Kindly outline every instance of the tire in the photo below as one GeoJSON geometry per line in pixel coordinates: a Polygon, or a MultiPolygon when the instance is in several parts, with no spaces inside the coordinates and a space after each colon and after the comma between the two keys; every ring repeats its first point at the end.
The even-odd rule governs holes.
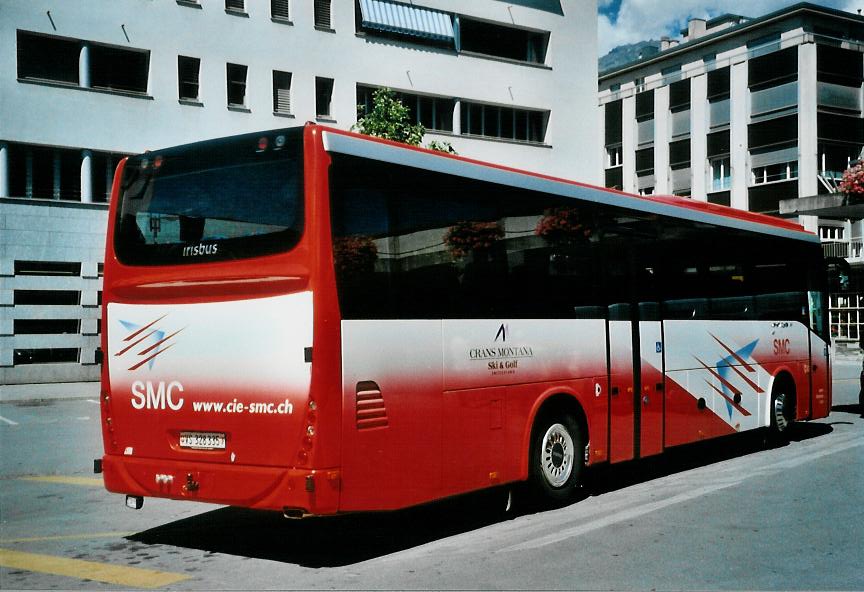
{"type": "Polygon", "coordinates": [[[795,422],[795,399],[794,394],[788,385],[784,384],[774,388],[771,398],[770,419],[770,426],[769,431],[773,438],[780,441],[788,441],[795,422]]]}
{"type": "Polygon", "coordinates": [[[584,435],[572,415],[546,413],[539,417],[534,426],[532,433],[529,479],[533,496],[538,503],[556,505],[568,502],[574,498],[581,480],[584,467],[584,435]]]}

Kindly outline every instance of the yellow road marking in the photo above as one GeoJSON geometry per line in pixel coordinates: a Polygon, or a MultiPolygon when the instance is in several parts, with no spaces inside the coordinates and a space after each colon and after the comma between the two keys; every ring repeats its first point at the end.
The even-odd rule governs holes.
{"type": "Polygon", "coordinates": [[[126,567],[81,560],[38,554],[19,552],[0,548],[0,566],[10,568],[90,580],[138,588],[157,588],[189,579],[188,575],[138,568],[126,567]]]}
{"type": "Polygon", "coordinates": [[[14,544],[34,542],[42,542],[72,540],[83,540],[101,538],[122,538],[131,536],[134,532],[99,532],[99,533],[63,535],[18,538],[10,539],[0,539],[0,544],[14,544]]]}
{"type": "Polygon", "coordinates": [[[30,477],[21,477],[20,480],[38,482],[85,486],[96,487],[103,487],[103,481],[101,478],[85,477],[61,476],[32,476],[30,477]]]}

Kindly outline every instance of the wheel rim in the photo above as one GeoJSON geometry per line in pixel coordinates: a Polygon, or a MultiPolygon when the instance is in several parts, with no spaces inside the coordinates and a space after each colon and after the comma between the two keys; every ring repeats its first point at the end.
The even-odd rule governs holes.
{"type": "Polygon", "coordinates": [[[553,488],[559,488],[565,485],[569,479],[573,470],[574,446],[573,441],[567,429],[562,425],[556,423],[549,427],[542,440],[540,463],[543,477],[553,488]]]}
{"type": "Polygon", "coordinates": [[[786,413],[786,395],[783,393],[778,393],[774,401],[774,416],[776,429],[780,432],[782,432],[786,430],[789,424],[786,413]]]}

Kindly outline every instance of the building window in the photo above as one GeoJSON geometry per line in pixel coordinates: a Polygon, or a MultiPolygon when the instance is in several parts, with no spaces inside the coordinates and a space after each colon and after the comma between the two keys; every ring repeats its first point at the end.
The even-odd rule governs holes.
{"type": "Polygon", "coordinates": [[[831,241],[841,241],[844,239],[845,229],[844,227],[830,226],[819,226],[819,235],[822,240],[831,241]]]}
{"type": "MultiPolygon", "coordinates": [[[[395,98],[408,108],[411,121],[415,124],[421,124],[429,131],[448,132],[453,132],[453,116],[455,104],[455,100],[451,98],[437,97],[413,93],[395,92],[395,98]]],[[[357,92],[358,118],[371,111],[373,103],[373,95],[377,88],[358,85],[357,92]]]]}
{"type": "Polygon", "coordinates": [[[80,319],[14,319],[13,329],[14,335],[51,334],[77,334],[80,330],[80,319]]]}
{"type": "Polygon", "coordinates": [[[78,40],[38,35],[22,31],[17,31],[17,40],[18,79],[24,79],[64,83],[77,86],[79,82],[79,57],[81,44],[78,40]]]}
{"type": "Polygon", "coordinates": [[[654,90],[636,94],[637,144],[642,145],[653,143],[655,135],[654,130],[654,90]]]}
{"type": "Polygon", "coordinates": [[[198,58],[183,56],[178,56],[178,92],[179,100],[184,101],[199,102],[199,83],[200,59],[198,58]]]}
{"type": "Polygon", "coordinates": [[[330,78],[316,77],[315,82],[316,114],[317,118],[329,119],[332,118],[332,96],[334,85],[334,80],[330,78]]]}
{"type": "Polygon", "coordinates": [[[278,20],[286,21],[290,20],[290,0],[271,0],[271,18],[278,20]]]}
{"type": "Polygon", "coordinates": [[[246,94],[247,66],[227,63],[227,101],[228,107],[245,108],[246,104],[246,94]]]}
{"type": "Polygon", "coordinates": [[[146,95],[148,84],[150,51],[100,45],[67,38],[44,36],[18,30],[17,39],[18,78],[22,79],[53,82],[106,90],[146,95]],[[82,67],[87,77],[86,81],[80,79],[82,67]]]}
{"type": "Polygon", "coordinates": [[[621,145],[616,146],[607,146],[606,151],[606,168],[610,168],[615,167],[622,166],[623,163],[622,158],[623,149],[621,145]]]}
{"type": "Polygon", "coordinates": [[[66,290],[14,290],[13,297],[13,302],[14,306],[25,305],[73,306],[80,305],[80,291],[66,290]]]}
{"type": "Polygon", "coordinates": [[[798,75],[797,46],[778,51],[774,51],[760,57],[751,58],[748,62],[748,85],[752,91],[772,86],[776,86],[796,80],[798,75]]]}
{"type": "Polygon", "coordinates": [[[331,0],[314,0],[314,24],[315,28],[323,30],[332,30],[331,9],[331,0]]]}
{"type": "MultiPolygon", "coordinates": [[[[50,199],[77,201],[81,200],[81,184],[82,166],[82,149],[55,149],[16,143],[8,143],[8,165],[9,193],[11,197],[50,199]]],[[[89,197],[95,202],[107,202],[117,164],[123,155],[89,150],[91,157],[91,164],[90,168],[92,193],[89,197]]]]}
{"type": "Polygon", "coordinates": [[[650,147],[635,151],[635,169],[638,176],[644,176],[653,174],[654,170],[654,147],[650,147]]]}
{"type": "Polygon", "coordinates": [[[245,0],[225,0],[225,10],[228,12],[232,12],[245,13],[245,0]]]}
{"type": "Polygon", "coordinates": [[[75,363],[79,362],[79,354],[80,350],[77,348],[40,348],[36,349],[17,349],[13,350],[13,366],[36,364],[75,363]]]}
{"type": "Polygon", "coordinates": [[[781,181],[785,181],[797,179],[798,175],[798,161],[789,161],[785,162],[756,167],[752,168],[751,179],[751,184],[757,185],[781,181]]]}
{"type": "Polygon", "coordinates": [[[710,192],[725,191],[731,189],[731,162],[729,156],[724,157],[709,159],[709,166],[711,182],[710,185],[710,192]]]}
{"type": "Polygon", "coordinates": [[[37,261],[15,260],[14,265],[14,275],[42,276],[67,276],[76,277],[80,276],[81,270],[81,262],[59,262],[37,261]]]}
{"type": "Polygon", "coordinates": [[[537,64],[545,64],[550,33],[533,31],[473,20],[460,16],[459,23],[459,49],[463,51],[487,55],[507,59],[537,64]]]}
{"type": "Polygon", "coordinates": [[[273,111],[277,114],[291,114],[291,87],[292,73],[273,70],[273,111]]]}
{"type": "Polygon", "coordinates": [[[91,87],[96,88],[142,94],[147,93],[149,66],[149,52],[97,45],[91,45],[90,50],[90,69],[91,87]]]}
{"type": "Polygon", "coordinates": [[[544,143],[549,112],[488,105],[463,101],[461,113],[462,134],[526,142],[539,143],[544,143]]]}

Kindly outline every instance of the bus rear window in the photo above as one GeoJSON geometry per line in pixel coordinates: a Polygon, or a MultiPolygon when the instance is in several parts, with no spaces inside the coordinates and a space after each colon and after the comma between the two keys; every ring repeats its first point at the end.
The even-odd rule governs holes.
{"type": "Polygon", "coordinates": [[[152,152],[130,158],[126,165],[121,183],[114,251],[121,262],[133,265],[183,264],[252,257],[286,251],[297,243],[303,229],[302,128],[298,128],[209,141],[152,152]]]}

